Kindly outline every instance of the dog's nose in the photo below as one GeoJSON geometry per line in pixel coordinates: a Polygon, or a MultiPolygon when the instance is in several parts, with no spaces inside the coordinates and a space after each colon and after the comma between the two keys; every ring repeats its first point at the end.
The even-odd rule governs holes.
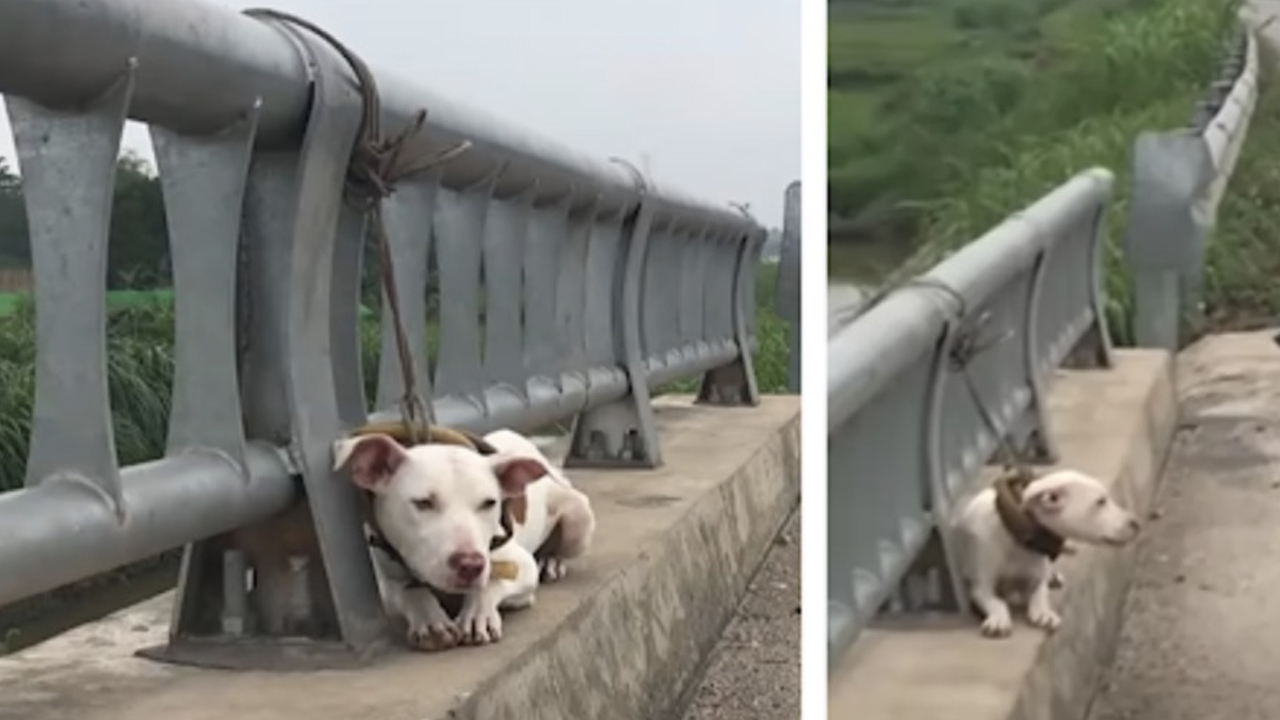
{"type": "Polygon", "coordinates": [[[483,573],[486,565],[485,557],[480,552],[458,552],[451,555],[448,560],[448,565],[463,582],[472,582],[483,573]]]}

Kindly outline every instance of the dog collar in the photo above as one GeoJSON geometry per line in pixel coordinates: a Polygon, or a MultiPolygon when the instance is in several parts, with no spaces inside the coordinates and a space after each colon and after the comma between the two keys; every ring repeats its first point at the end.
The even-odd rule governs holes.
{"type": "Polygon", "coordinates": [[[1065,540],[1042,524],[1024,508],[1022,502],[1024,492],[1032,477],[1022,473],[1011,473],[997,480],[994,485],[996,493],[996,510],[1003,526],[1021,547],[1054,560],[1062,554],[1065,540]]]}
{"type": "MultiPolygon", "coordinates": [[[[451,594],[441,590],[420,577],[409,565],[402,555],[380,532],[372,531],[367,536],[367,542],[370,547],[379,550],[395,565],[401,569],[406,579],[403,584],[406,589],[427,588],[438,596],[451,594]]],[[[515,580],[518,576],[518,567],[514,562],[506,561],[491,561],[490,575],[494,578],[515,580]]],[[[510,538],[496,538],[491,546],[491,551],[504,544],[510,538]]]]}
{"type": "Polygon", "coordinates": [[[382,552],[391,562],[402,570],[406,578],[403,584],[406,589],[427,588],[437,593],[441,592],[429,583],[419,577],[408,564],[401,553],[377,530],[372,530],[367,536],[367,542],[369,546],[382,552]]]}

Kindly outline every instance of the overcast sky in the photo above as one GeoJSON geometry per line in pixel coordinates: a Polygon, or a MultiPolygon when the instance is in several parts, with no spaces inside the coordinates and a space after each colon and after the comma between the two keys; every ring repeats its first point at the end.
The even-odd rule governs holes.
{"type": "MultiPolygon", "coordinates": [[[[599,157],[620,156],[640,164],[645,155],[655,179],[712,202],[747,202],[764,225],[781,225],[785,185],[800,176],[800,13],[798,0],[365,0],[273,0],[262,2],[211,0],[232,7],[269,6],[299,14],[329,29],[376,68],[387,68],[432,90],[599,157]]],[[[146,131],[131,123],[123,144],[151,158],[146,131]]],[[[16,165],[7,119],[0,111],[0,154],[16,165]]]]}

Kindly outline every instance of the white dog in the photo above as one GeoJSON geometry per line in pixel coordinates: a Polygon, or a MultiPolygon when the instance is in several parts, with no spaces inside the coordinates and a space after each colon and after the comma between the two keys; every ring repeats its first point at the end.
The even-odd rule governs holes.
{"type": "Polygon", "coordinates": [[[1055,574],[1053,562],[1062,551],[1067,540],[1096,545],[1122,546],[1133,540],[1141,529],[1138,520],[1109,496],[1104,485],[1096,479],[1073,470],[1059,470],[1031,480],[1004,478],[975,495],[958,517],[955,525],[964,550],[965,577],[974,603],[985,615],[980,630],[987,637],[1006,637],[1013,630],[1009,606],[1000,595],[1001,588],[1011,584],[1031,589],[1027,598],[1027,617],[1032,625],[1052,631],[1062,622],[1050,603],[1050,586],[1055,574]]]}
{"type": "Polygon", "coordinates": [[[548,581],[564,576],[565,561],[583,554],[591,541],[595,521],[588,497],[576,490],[531,442],[513,431],[499,430],[483,438],[495,453],[486,456],[468,447],[439,443],[406,448],[389,435],[371,434],[337,441],[334,447],[334,469],[349,467],[353,482],[371,494],[372,513],[367,528],[378,583],[388,612],[406,618],[410,645],[421,650],[441,650],[460,644],[495,643],[502,635],[501,609],[525,608],[533,604],[541,566],[548,581]],[[446,609],[446,605],[458,606],[456,620],[446,609]]]}

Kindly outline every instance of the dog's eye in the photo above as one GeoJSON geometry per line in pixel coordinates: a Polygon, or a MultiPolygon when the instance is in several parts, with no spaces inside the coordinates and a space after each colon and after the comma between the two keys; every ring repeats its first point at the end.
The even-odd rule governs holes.
{"type": "Polygon", "coordinates": [[[497,501],[493,499],[487,499],[482,501],[480,505],[480,510],[487,510],[492,508],[496,506],[497,501]]]}
{"type": "Polygon", "coordinates": [[[411,501],[415,508],[421,511],[427,511],[435,509],[435,504],[434,499],[430,497],[424,498],[416,498],[411,500],[411,501]]]}

